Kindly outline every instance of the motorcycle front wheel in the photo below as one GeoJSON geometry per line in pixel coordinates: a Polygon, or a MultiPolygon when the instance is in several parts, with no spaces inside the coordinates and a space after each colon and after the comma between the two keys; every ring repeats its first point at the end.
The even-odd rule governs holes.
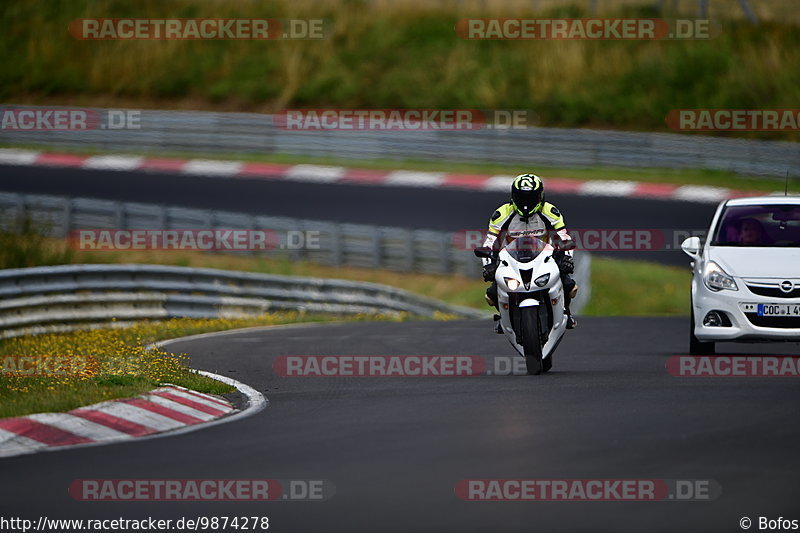
{"type": "Polygon", "coordinates": [[[520,326],[522,330],[522,346],[523,346],[527,372],[530,375],[538,375],[546,371],[544,363],[542,360],[542,350],[540,330],[539,310],[539,306],[525,307],[519,309],[520,317],[520,326]]]}

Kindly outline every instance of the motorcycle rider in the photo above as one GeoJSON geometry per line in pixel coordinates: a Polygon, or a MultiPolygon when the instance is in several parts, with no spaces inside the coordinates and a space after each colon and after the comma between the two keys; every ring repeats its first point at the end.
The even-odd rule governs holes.
{"type": "MultiPolygon", "coordinates": [[[[514,179],[511,189],[511,202],[503,204],[495,211],[490,220],[487,236],[483,246],[499,250],[508,243],[521,236],[530,235],[559,248],[553,254],[553,259],[559,268],[564,289],[564,303],[567,316],[567,330],[577,327],[577,321],[572,316],[569,308],[571,299],[575,297],[578,288],[571,276],[574,271],[572,240],[566,229],[563,216],[553,204],[545,201],[544,186],[541,178],[533,174],[521,174],[514,179]]],[[[498,291],[495,275],[498,265],[496,259],[483,259],[483,277],[485,281],[492,281],[491,285],[486,291],[486,302],[498,309],[498,291]]],[[[495,315],[495,328],[501,334],[499,315],[495,315]]]]}

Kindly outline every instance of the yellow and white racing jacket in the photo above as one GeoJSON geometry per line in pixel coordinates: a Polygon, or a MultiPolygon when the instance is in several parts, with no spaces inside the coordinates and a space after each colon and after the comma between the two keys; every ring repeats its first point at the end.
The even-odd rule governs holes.
{"type": "MultiPolygon", "coordinates": [[[[563,215],[552,203],[545,202],[539,212],[531,216],[526,223],[521,219],[514,209],[513,204],[509,202],[500,206],[493,214],[490,220],[487,235],[483,246],[498,249],[520,236],[530,235],[540,239],[545,242],[550,242],[551,235],[555,233],[565,240],[571,240],[566,228],[563,215]],[[502,239],[499,243],[498,237],[502,239]]],[[[565,254],[573,256],[572,250],[568,250],[565,254]]],[[[484,259],[484,264],[488,263],[490,259],[484,259]]]]}

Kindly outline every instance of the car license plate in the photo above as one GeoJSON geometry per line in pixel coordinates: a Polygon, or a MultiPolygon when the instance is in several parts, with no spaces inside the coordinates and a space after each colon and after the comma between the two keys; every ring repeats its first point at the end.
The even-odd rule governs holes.
{"type": "Polygon", "coordinates": [[[800,316],[800,304],[758,304],[758,316],[800,316]]]}

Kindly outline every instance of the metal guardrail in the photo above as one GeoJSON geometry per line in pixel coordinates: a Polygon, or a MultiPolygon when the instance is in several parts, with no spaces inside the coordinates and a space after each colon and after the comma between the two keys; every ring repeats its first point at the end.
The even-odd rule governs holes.
{"type": "MultiPolygon", "coordinates": [[[[484,129],[473,131],[352,131],[290,130],[275,126],[272,115],[245,113],[221,113],[142,110],[140,114],[140,129],[99,129],[80,131],[32,131],[0,130],[0,144],[102,149],[117,152],[154,152],[284,154],[361,159],[420,159],[425,160],[490,162],[563,167],[613,166],[620,167],[696,168],[728,170],[750,175],[779,177],[796,169],[800,158],[800,143],[711,137],[687,134],[647,133],[558,128],[484,129]]],[[[31,106],[3,106],[5,110],[31,106]]],[[[102,114],[109,110],[95,109],[102,114]]]]}
{"type": "Polygon", "coordinates": [[[71,231],[81,229],[155,229],[159,230],[226,229],[264,230],[286,240],[287,235],[299,236],[297,247],[286,241],[272,249],[255,252],[234,252],[238,254],[258,254],[270,257],[284,257],[294,261],[305,261],[334,266],[347,266],[430,273],[452,273],[474,276],[480,275],[480,261],[467,249],[459,249],[454,244],[455,235],[440,231],[422,230],[277,217],[257,216],[242,213],[91,199],[0,192],[0,227],[13,227],[14,221],[27,217],[34,221],[38,227],[54,237],[67,237],[71,231]],[[313,237],[313,245],[301,242],[308,236],[313,237]]]}
{"type": "Polygon", "coordinates": [[[371,283],[168,266],[125,264],[121,265],[71,265],[0,270],[0,338],[54,331],[63,331],[110,322],[125,324],[135,320],[181,317],[200,318],[228,318],[254,316],[277,310],[295,310],[343,314],[374,313],[397,314],[402,313],[430,317],[442,313],[468,318],[487,317],[486,313],[469,308],[453,306],[394,288],[371,283]]]}
{"type": "MultiPolygon", "coordinates": [[[[318,231],[318,246],[288,250],[278,248],[266,251],[233,253],[250,253],[326,264],[443,274],[453,273],[476,277],[480,276],[480,262],[468,248],[455,246],[459,236],[442,232],[259,216],[238,213],[162,206],[158,205],[13,193],[0,193],[0,228],[12,228],[21,219],[27,218],[54,237],[65,237],[74,229],[262,229],[278,232],[287,231],[318,231]]],[[[162,293],[134,297],[118,291],[153,289],[168,291],[170,286],[177,290],[189,290],[189,285],[180,285],[178,279],[143,287],[122,279],[95,286],[107,292],[92,299],[98,319],[106,317],[108,306],[123,304],[126,310],[119,310],[119,320],[131,320],[142,317],[139,313],[141,309],[151,318],[164,315],[166,302],[162,293]]],[[[29,304],[48,316],[50,305],[56,314],[77,304],[85,305],[81,298],[52,292],[28,294],[29,304]]],[[[575,279],[582,288],[571,306],[577,315],[588,301],[591,293],[590,273],[591,257],[588,252],[578,252],[575,259],[576,267],[575,279]]],[[[169,309],[183,308],[188,314],[193,305],[219,306],[218,296],[202,302],[175,296],[169,299],[169,309]]],[[[238,305],[251,309],[263,309],[266,299],[259,302],[224,300],[224,308],[234,308],[238,305]]],[[[0,286],[0,299],[10,296],[17,298],[22,296],[0,286]]],[[[316,302],[315,310],[336,310],[316,302]]],[[[0,279],[8,279],[10,270],[0,271],[0,279]]],[[[10,309],[8,301],[0,301],[0,309],[10,309]]],[[[349,283],[328,281],[330,287],[349,283]]],[[[307,286],[312,292],[321,279],[307,286]]],[[[77,290],[68,277],[64,283],[77,290]]],[[[229,294],[225,298],[239,298],[237,294],[229,294]]],[[[95,272],[111,267],[97,266],[95,272]]],[[[358,305],[374,305],[364,301],[358,305]]],[[[268,276],[260,279],[280,279],[268,276]]]]}

